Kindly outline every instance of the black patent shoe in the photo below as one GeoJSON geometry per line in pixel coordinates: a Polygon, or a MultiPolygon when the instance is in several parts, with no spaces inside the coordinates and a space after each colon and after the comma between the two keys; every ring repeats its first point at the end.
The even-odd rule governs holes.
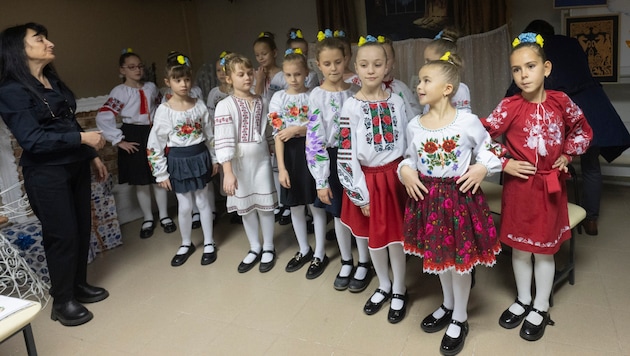
{"type": "Polygon", "coordinates": [[[216,261],[217,258],[216,245],[213,243],[210,244],[206,244],[205,243],[204,248],[207,246],[212,246],[214,247],[214,251],[209,253],[205,252],[202,255],[201,261],[201,265],[208,265],[216,261]]]}
{"type": "Polygon", "coordinates": [[[518,315],[511,312],[508,307],[501,315],[499,321],[499,325],[507,329],[511,329],[515,328],[520,325],[522,321],[528,314],[531,308],[531,305],[526,305],[522,303],[516,297],[515,303],[519,305],[524,309],[523,313],[518,315]]]}
{"type": "Polygon", "coordinates": [[[324,271],[329,262],[329,258],[325,255],[324,254],[324,258],[320,260],[318,257],[314,257],[312,260],[310,265],[306,273],[306,278],[310,280],[310,279],[314,279],[320,276],[324,271]]]}
{"type": "Polygon", "coordinates": [[[241,262],[239,265],[237,269],[239,273],[243,273],[247,272],[252,269],[255,265],[260,259],[260,255],[259,253],[252,250],[251,250],[247,253],[249,254],[253,254],[256,256],[254,260],[250,263],[241,262]]]}
{"type": "Polygon", "coordinates": [[[93,303],[101,301],[107,298],[110,295],[106,289],[90,285],[86,283],[84,284],[79,284],[74,287],[74,296],[77,301],[81,303],[93,303]]]}
{"type": "Polygon", "coordinates": [[[151,224],[145,227],[141,227],[140,234],[139,234],[142,239],[150,238],[153,234],[155,228],[155,224],[153,220],[147,220],[143,222],[141,226],[146,226],[144,225],[149,223],[151,224]]]}
{"type": "Polygon", "coordinates": [[[387,292],[384,291],[380,289],[376,289],[376,290],[373,295],[377,293],[381,294],[385,297],[380,301],[381,302],[375,303],[371,301],[372,296],[371,295],[364,307],[364,312],[368,315],[372,315],[378,312],[381,308],[383,304],[389,300],[390,296],[391,293],[387,292]]]}
{"type": "Polygon", "coordinates": [[[72,300],[67,302],[58,304],[53,304],[51,311],[51,319],[54,321],[58,321],[65,326],[77,326],[88,322],[93,318],[93,314],[81,304],[75,300],[72,300]]]}
{"type": "MultiPolygon", "coordinates": [[[[349,275],[344,277],[340,276],[339,272],[335,279],[334,284],[334,288],[339,291],[342,291],[348,289],[349,284],[354,271],[353,267],[349,275]]],[[[343,260],[342,258],[341,262],[342,266],[347,265],[353,266],[353,259],[347,260],[343,260]]]]}
{"type": "Polygon", "coordinates": [[[263,250],[261,255],[267,253],[273,254],[272,255],[272,260],[268,262],[260,262],[259,269],[260,273],[265,273],[269,271],[275,266],[276,258],[276,254],[275,250],[263,250]]]}
{"type": "Polygon", "coordinates": [[[428,333],[434,333],[439,331],[445,328],[450,322],[453,314],[453,310],[447,309],[444,305],[440,305],[440,308],[446,313],[440,318],[436,318],[431,314],[424,318],[420,326],[422,330],[428,333]]]}
{"type": "Polygon", "coordinates": [[[356,279],[353,274],[348,286],[348,290],[353,293],[357,293],[361,292],[366,289],[370,282],[372,278],[372,266],[371,262],[359,262],[355,271],[355,275],[358,268],[362,267],[367,269],[366,276],[362,279],[356,279]]]}
{"type": "Polygon", "coordinates": [[[305,255],[303,255],[298,251],[294,256],[287,264],[285,268],[286,273],[287,272],[294,272],[300,269],[308,262],[313,258],[313,251],[309,246],[309,252],[305,255]]]}
{"type": "Polygon", "coordinates": [[[554,325],[555,323],[550,317],[549,313],[547,312],[540,311],[532,307],[531,312],[537,313],[543,317],[543,319],[540,325],[535,325],[527,320],[524,321],[519,334],[524,339],[528,341],[536,341],[543,337],[545,330],[547,325],[554,325]]]}
{"type": "Polygon", "coordinates": [[[161,219],[160,218],[160,223],[165,233],[171,233],[176,231],[177,229],[176,225],[170,217],[166,217],[161,219]]]}
{"type": "Polygon", "coordinates": [[[171,262],[171,266],[175,267],[183,265],[187,260],[194,252],[196,249],[194,244],[190,244],[192,245],[183,245],[179,247],[182,248],[187,248],[187,251],[183,254],[177,254],[172,258],[171,262]]]}
{"type": "Polygon", "coordinates": [[[392,299],[399,299],[403,301],[403,307],[399,310],[392,309],[390,305],[390,308],[388,314],[388,321],[393,324],[395,324],[403,320],[406,314],[407,303],[408,299],[407,298],[407,294],[392,294],[391,300],[392,299]]]}
{"type": "Polygon", "coordinates": [[[192,216],[192,223],[191,228],[193,229],[197,229],[201,228],[200,213],[193,213],[192,216]]]}
{"type": "Polygon", "coordinates": [[[469,325],[467,321],[461,322],[452,319],[451,323],[460,326],[460,334],[457,338],[453,338],[449,336],[445,333],[442,340],[441,344],[440,351],[443,355],[450,356],[457,355],[464,348],[465,340],[469,330],[469,325]]]}

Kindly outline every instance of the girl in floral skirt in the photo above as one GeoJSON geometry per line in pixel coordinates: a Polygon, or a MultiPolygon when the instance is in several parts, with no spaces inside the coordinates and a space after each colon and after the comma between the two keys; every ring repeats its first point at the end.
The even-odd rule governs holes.
{"type": "Polygon", "coordinates": [[[461,351],[468,331],[467,306],[471,285],[471,272],[474,266],[480,264],[491,266],[496,262],[495,255],[500,252],[500,245],[490,211],[479,186],[485,176],[501,171],[501,162],[491,149],[491,138],[481,124],[477,116],[454,108],[449,102],[459,86],[459,58],[447,52],[440,60],[427,62],[420,70],[417,91],[421,105],[429,105],[430,111],[411,120],[407,130],[408,147],[404,159],[399,166],[399,176],[409,195],[404,218],[405,252],[423,257],[424,272],[439,274],[444,299],[442,305],[422,321],[421,328],[430,333],[439,331],[448,326],[441,344],[441,352],[446,355],[455,355],[461,351]],[[473,157],[477,163],[470,164],[473,157]]]}

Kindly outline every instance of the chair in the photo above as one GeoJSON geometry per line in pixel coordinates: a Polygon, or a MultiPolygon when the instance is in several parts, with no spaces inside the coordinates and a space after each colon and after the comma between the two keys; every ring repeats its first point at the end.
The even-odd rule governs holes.
{"type": "Polygon", "coordinates": [[[23,309],[19,310],[3,319],[0,320],[0,343],[5,341],[20,332],[22,332],[25,340],[28,356],[38,356],[30,322],[33,321],[41,309],[41,304],[38,302],[31,302],[30,306],[23,309]]]}

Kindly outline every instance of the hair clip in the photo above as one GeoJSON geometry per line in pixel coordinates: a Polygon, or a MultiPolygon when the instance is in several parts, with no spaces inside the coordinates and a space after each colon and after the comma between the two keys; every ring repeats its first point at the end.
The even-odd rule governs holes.
{"type": "Polygon", "coordinates": [[[444,33],[444,32],[442,29],[434,38],[434,40],[438,40],[442,38],[442,36],[444,33]]]}
{"type": "Polygon", "coordinates": [[[222,67],[225,67],[226,61],[226,60],[225,56],[221,58],[219,62],[222,67]]]}
{"type": "Polygon", "coordinates": [[[298,29],[299,30],[293,31],[291,31],[290,35],[290,39],[294,40],[297,39],[303,39],[302,31],[298,29]]]}
{"type": "Polygon", "coordinates": [[[228,52],[227,51],[223,51],[223,53],[222,51],[219,57],[219,59],[224,59],[224,56],[225,58],[228,54],[228,52]]]}
{"type": "Polygon", "coordinates": [[[183,55],[178,55],[177,58],[177,62],[181,65],[185,65],[189,67],[190,67],[190,63],[188,57],[187,57],[183,55]]]}
{"type": "Polygon", "coordinates": [[[292,54],[303,54],[302,50],[300,48],[290,49],[292,48],[285,50],[285,56],[292,54]]]}
{"type": "Polygon", "coordinates": [[[358,45],[360,47],[366,44],[367,43],[381,43],[381,44],[385,42],[385,38],[386,37],[382,36],[375,37],[371,35],[367,35],[366,37],[361,36],[359,40],[358,45]]]}
{"type": "Polygon", "coordinates": [[[446,53],[439,58],[439,60],[444,61],[451,63],[452,63],[452,61],[450,57],[452,52],[448,51],[446,53]]]}
{"type": "Polygon", "coordinates": [[[322,41],[326,38],[332,38],[333,36],[333,32],[329,29],[324,30],[326,31],[319,31],[317,37],[318,41],[322,41]]]}
{"type": "Polygon", "coordinates": [[[333,34],[334,37],[341,38],[345,38],[346,36],[344,31],[342,30],[335,30],[333,34]]]}
{"type": "Polygon", "coordinates": [[[131,47],[127,47],[129,48],[124,48],[121,52],[121,54],[133,53],[133,51],[131,47]]]}
{"type": "Polygon", "coordinates": [[[540,34],[532,33],[533,32],[528,32],[526,33],[522,33],[517,37],[513,40],[512,45],[513,48],[517,46],[522,43],[536,43],[542,48],[544,44],[544,40],[540,34]]]}

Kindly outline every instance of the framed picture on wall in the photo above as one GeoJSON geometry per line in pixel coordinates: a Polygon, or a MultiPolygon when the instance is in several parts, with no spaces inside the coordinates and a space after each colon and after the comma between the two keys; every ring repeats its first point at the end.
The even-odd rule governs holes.
{"type": "Polygon", "coordinates": [[[571,8],[582,7],[603,6],[607,6],[607,0],[554,0],[554,8],[571,8]]]}
{"type": "Polygon", "coordinates": [[[618,82],[619,56],[619,15],[606,15],[604,16],[568,17],[565,20],[566,35],[577,39],[587,55],[592,75],[601,82],[618,82]]]}

